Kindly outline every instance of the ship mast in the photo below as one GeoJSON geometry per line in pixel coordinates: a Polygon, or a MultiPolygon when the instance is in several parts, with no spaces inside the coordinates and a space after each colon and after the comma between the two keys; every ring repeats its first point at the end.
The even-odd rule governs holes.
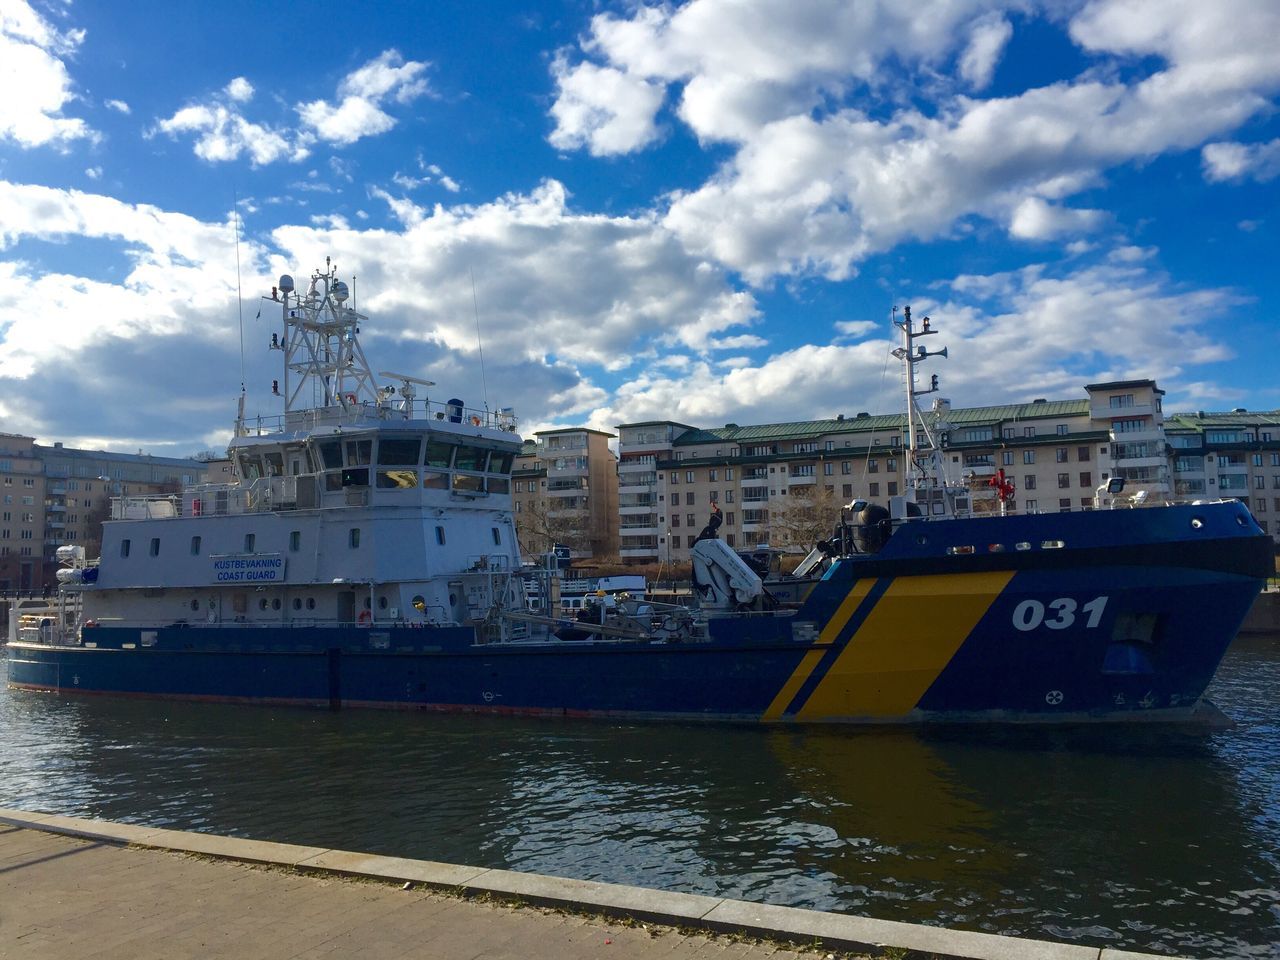
{"type": "Polygon", "coordinates": [[[955,512],[947,486],[939,440],[920,412],[917,401],[920,396],[938,392],[938,375],[932,375],[928,389],[918,389],[915,380],[915,365],[935,356],[948,357],[948,348],[930,352],[923,346],[914,346],[918,338],[938,333],[931,325],[931,319],[925,315],[918,330],[913,325],[910,306],[906,306],[899,321],[895,307],[893,323],[901,330],[902,344],[891,353],[902,362],[906,397],[907,433],[907,486],[915,502],[927,504],[934,500],[933,491],[941,491],[945,511],[949,516],[955,512]]]}
{"type": "Polygon", "coordinates": [[[313,272],[306,294],[295,292],[292,275],[282,275],[272,297],[281,303],[284,332],[283,339],[273,333],[271,348],[284,350],[284,382],[282,392],[276,383],[273,391],[285,397],[285,413],[314,406],[352,408],[366,402],[377,405],[380,397],[373,374],[358,340],[359,324],[369,318],[346,305],[350,295],[348,285],[337,277],[336,269],[327,256],[325,270],[313,272]],[[303,396],[308,385],[312,390],[316,403],[303,396]]]}

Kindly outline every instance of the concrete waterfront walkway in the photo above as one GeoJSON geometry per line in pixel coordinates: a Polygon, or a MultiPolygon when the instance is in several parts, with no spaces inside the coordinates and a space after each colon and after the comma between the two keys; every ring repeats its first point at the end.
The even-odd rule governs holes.
{"type": "Polygon", "coordinates": [[[207,835],[0,809],[0,957],[15,960],[128,960],[235,957],[239,960],[293,960],[354,957],[364,960],[427,957],[443,960],[573,960],[604,957],[616,960],[809,960],[838,954],[1015,960],[1134,960],[1148,955],[922,926],[601,883],[207,835]]]}

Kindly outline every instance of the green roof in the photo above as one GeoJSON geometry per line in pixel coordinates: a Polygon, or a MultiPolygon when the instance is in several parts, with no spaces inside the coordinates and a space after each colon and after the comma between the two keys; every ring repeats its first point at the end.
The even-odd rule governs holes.
{"type": "Polygon", "coordinates": [[[1200,430],[1208,427],[1235,426],[1257,426],[1280,425],[1280,410],[1272,411],[1253,411],[1238,410],[1226,412],[1215,412],[1175,413],[1165,419],[1166,429],[1176,428],[1200,430]]]}
{"type": "MultiPolygon", "coordinates": [[[[718,428],[692,430],[673,440],[673,446],[689,446],[719,441],[746,444],[854,432],[872,432],[905,429],[905,414],[886,414],[805,421],[755,425],[743,427],[731,424],[718,428]]],[[[954,425],[969,425],[1021,420],[1067,417],[1088,415],[1090,408],[1088,399],[1052,401],[969,408],[953,408],[946,418],[954,425]]]]}

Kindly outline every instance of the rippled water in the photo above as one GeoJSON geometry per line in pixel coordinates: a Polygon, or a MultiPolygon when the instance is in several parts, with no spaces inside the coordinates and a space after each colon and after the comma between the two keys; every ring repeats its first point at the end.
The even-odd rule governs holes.
{"type": "Polygon", "coordinates": [[[1196,956],[1275,956],[1280,950],[1280,638],[1238,641],[1221,668],[1211,696],[1238,723],[1223,730],[1076,728],[1065,729],[781,730],[750,726],[691,726],[296,710],[83,698],[0,690],[0,805],[146,824],[525,870],[976,929],[1196,956]]]}

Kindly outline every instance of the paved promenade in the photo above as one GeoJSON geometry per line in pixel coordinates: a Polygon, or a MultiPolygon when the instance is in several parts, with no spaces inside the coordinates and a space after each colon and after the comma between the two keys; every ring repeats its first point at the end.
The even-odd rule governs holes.
{"type": "Polygon", "coordinates": [[[870,955],[1027,960],[1126,960],[1139,954],[956,931],[614,885],[165,830],[0,809],[0,956],[8,960],[167,960],[229,958],[260,960],[432,958],[436,960],[572,960],[603,957],[618,960],[797,960],[870,955]]]}

